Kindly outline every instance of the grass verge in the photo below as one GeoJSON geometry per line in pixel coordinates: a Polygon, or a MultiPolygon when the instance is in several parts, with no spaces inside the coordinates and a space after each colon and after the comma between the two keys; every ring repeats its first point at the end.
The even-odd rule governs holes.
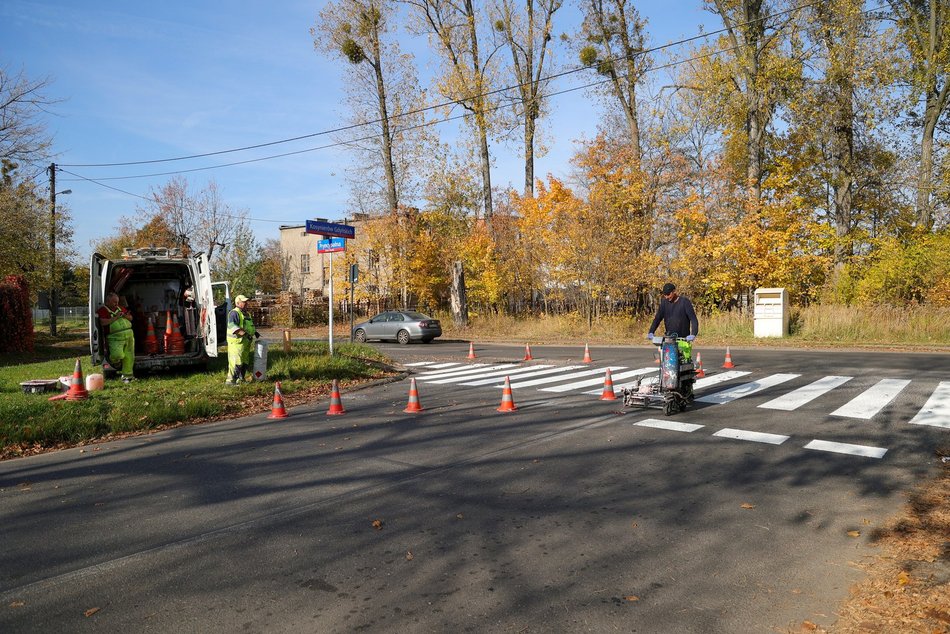
{"type": "MultiPolygon", "coordinates": [[[[10,364],[0,367],[0,458],[19,456],[178,424],[199,422],[263,411],[271,408],[275,381],[280,381],[286,404],[290,405],[329,394],[332,379],[337,379],[342,386],[383,376],[386,372],[361,359],[384,360],[373,347],[356,344],[335,345],[335,356],[329,356],[327,343],[318,342],[295,342],[288,355],[277,346],[268,352],[268,381],[231,387],[225,385],[226,353],[214,358],[206,371],[159,374],[141,377],[129,386],[117,381],[108,381],[105,390],[90,393],[90,399],[83,401],[48,401],[49,394],[24,394],[19,383],[28,380],[72,375],[75,364],[75,349],[67,356],[30,364],[10,364]]],[[[94,371],[85,363],[84,374],[94,371]]],[[[49,356],[58,357],[55,350],[49,356]]]]}

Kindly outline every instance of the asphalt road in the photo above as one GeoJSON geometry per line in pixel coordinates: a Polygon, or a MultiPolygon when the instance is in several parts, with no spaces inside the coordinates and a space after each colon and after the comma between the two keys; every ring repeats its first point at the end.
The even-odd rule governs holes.
{"type": "Polygon", "coordinates": [[[653,366],[651,346],[592,348],[593,364],[582,364],[582,347],[533,347],[534,361],[523,363],[521,346],[477,346],[475,360],[467,360],[468,344],[380,345],[388,355],[411,366],[425,411],[406,415],[408,380],[343,394],[344,416],[326,416],[327,402],[291,409],[291,418],[272,422],[264,414],[0,463],[0,631],[271,632],[443,632],[771,632],[809,621],[828,625],[872,549],[873,532],[902,505],[908,487],[933,471],[933,446],[950,443],[950,355],[732,350],[735,376],[721,383],[723,351],[700,349],[710,380],[692,409],[666,418],[659,410],[623,410],[619,401],[599,401],[603,368],[612,365],[614,377],[653,366]],[[510,374],[517,411],[499,414],[502,373],[510,374]]]}

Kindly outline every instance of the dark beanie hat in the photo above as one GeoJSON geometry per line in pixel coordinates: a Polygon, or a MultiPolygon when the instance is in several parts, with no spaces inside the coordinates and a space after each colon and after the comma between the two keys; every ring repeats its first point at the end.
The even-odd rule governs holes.
{"type": "Polygon", "coordinates": [[[667,283],[662,287],[662,291],[661,291],[663,295],[667,295],[676,290],[676,286],[671,283],[667,283]]]}

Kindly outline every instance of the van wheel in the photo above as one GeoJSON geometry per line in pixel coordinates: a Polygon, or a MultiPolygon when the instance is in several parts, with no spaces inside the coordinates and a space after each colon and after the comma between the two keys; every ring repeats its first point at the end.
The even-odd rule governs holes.
{"type": "Polygon", "coordinates": [[[360,343],[365,343],[367,338],[365,330],[361,329],[357,329],[354,333],[354,341],[360,343]]]}
{"type": "Polygon", "coordinates": [[[406,345],[410,343],[410,335],[408,331],[403,329],[403,330],[398,331],[397,336],[397,342],[402,345],[406,345]]]}

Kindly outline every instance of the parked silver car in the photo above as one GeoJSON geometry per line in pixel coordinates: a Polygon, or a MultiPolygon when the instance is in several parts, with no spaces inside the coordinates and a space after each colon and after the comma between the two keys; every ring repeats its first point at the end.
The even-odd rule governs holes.
{"type": "Polygon", "coordinates": [[[394,340],[401,344],[405,345],[412,341],[430,342],[435,338],[443,334],[439,320],[433,319],[424,314],[412,311],[387,311],[355,326],[354,333],[354,340],[358,342],[364,342],[371,339],[382,340],[394,340]]]}

